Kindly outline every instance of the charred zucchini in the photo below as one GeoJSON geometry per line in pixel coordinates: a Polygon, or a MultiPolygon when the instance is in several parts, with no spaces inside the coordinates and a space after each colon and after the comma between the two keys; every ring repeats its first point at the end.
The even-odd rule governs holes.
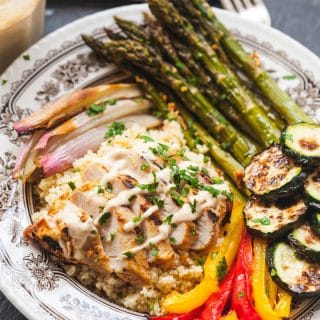
{"type": "Polygon", "coordinates": [[[290,158],[283,154],[282,149],[278,146],[273,146],[253,157],[251,163],[246,167],[244,177],[244,182],[247,188],[254,194],[266,200],[275,200],[275,199],[288,196],[301,187],[307,175],[302,169],[301,165],[297,164],[290,158]]]}
{"type": "Polygon", "coordinates": [[[310,225],[314,232],[320,237],[320,213],[318,212],[316,212],[312,214],[311,217],[310,221],[310,225]]]}
{"type": "Polygon", "coordinates": [[[267,254],[267,260],[271,276],[276,283],[285,290],[288,291],[293,295],[300,298],[314,296],[320,294],[320,264],[311,263],[304,259],[289,245],[284,242],[279,242],[269,248],[267,254]]]}
{"type": "Polygon", "coordinates": [[[283,147],[285,153],[289,156],[299,160],[303,162],[307,162],[312,159],[320,159],[320,126],[316,124],[301,123],[289,126],[282,132],[280,140],[283,147]]]}
{"type": "Polygon", "coordinates": [[[290,243],[298,252],[304,256],[309,260],[315,262],[320,262],[320,239],[310,226],[307,224],[303,224],[303,225],[295,229],[289,234],[288,238],[290,243]]]}
{"type": "Polygon", "coordinates": [[[306,199],[309,204],[314,207],[318,209],[320,209],[320,168],[317,168],[313,173],[308,176],[305,182],[305,189],[306,199]]]}
{"type": "Polygon", "coordinates": [[[300,225],[303,222],[307,207],[302,199],[294,203],[289,203],[280,205],[275,203],[266,204],[256,198],[252,198],[247,203],[243,211],[246,225],[252,232],[263,237],[273,239],[281,236],[289,232],[300,225]]]}

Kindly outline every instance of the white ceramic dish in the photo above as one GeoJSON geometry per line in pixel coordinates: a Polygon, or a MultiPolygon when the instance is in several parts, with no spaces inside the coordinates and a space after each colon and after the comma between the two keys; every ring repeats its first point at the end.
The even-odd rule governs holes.
{"type": "MultiPolygon", "coordinates": [[[[22,236],[23,229],[29,224],[32,205],[30,188],[22,186],[12,178],[12,171],[18,149],[23,144],[23,138],[17,136],[12,127],[13,123],[48,101],[56,98],[75,88],[88,86],[113,73],[114,68],[95,58],[81,40],[80,33],[94,34],[99,37],[104,37],[102,26],[113,26],[112,16],[117,15],[137,21],[142,19],[141,12],[146,9],[146,5],[133,5],[105,11],[83,18],[64,27],[44,38],[25,53],[29,55],[30,60],[23,59],[23,55],[14,62],[0,78],[0,213],[0,289],[17,308],[28,318],[34,320],[64,319],[73,320],[100,320],[111,319],[115,320],[146,319],[143,315],[125,310],[97,296],[77,282],[69,277],[50,261],[50,257],[44,252],[26,241],[22,236]]],[[[299,104],[303,105],[305,110],[320,121],[320,60],[300,44],[278,31],[264,26],[251,23],[225,11],[216,10],[218,15],[248,49],[259,52],[266,67],[299,104]]],[[[320,299],[312,299],[298,305],[293,311],[292,319],[320,319],[320,299]]]]}

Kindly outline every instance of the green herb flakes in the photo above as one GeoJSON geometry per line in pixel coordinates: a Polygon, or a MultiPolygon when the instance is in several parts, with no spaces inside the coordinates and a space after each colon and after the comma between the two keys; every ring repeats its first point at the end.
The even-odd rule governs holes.
{"type": "Polygon", "coordinates": [[[143,233],[140,234],[139,233],[135,240],[137,244],[141,244],[145,242],[146,238],[146,235],[143,233]]]}
{"type": "Polygon", "coordinates": [[[140,138],[140,139],[144,140],[145,144],[147,142],[155,142],[153,141],[155,140],[150,137],[145,135],[141,135],[140,138]]]}
{"type": "Polygon", "coordinates": [[[146,171],[149,167],[150,169],[150,164],[147,162],[145,162],[141,165],[140,169],[143,171],[146,171]]]}
{"type": "Polygon", "coordinates": [[[169,238],[169,239],[172,244],[176,244],[177,242],[176,238],[172,237],[169,238]]]}
{"type": "Polygon", "coordinates": [[[72,181],[69,181],[68,184],[68,185],[73,192],[76,188],[76,184],[72,181]]]}
{"type": "Polygon", "coordinates": [[[223,257],[218,263],[216,269],[216,274],[218,278],[219,282],[221,282],[225,277],[227,273],[228,269],[228,266],[225,257],[223,257]]]}
{"type": "Polygon", "coordinates": [[[159,250],[153,243],[150,243],[151,255],[154,257],[158,256],[159,250]]]}
{"type": "Polygon", "coordinates": [[[116,105],[118,101],[116,98],[114,98],[107,101],[107,103],[111,106],[116,105]]]}
{"type": "Polygon", "coordinates": [[[2,79],[1,82],[2,85],[5,85],[8,81],[4,79],[2,79]]]}
{"type": "Polygon", "coordinates": [[[269,218],[265,217],[261,217],[263,218],[257,218],[252,220],[253,223],[258,223],[262,225],[270,225],[271,222],[269,218]]]}
{"type": "Polygon", "coordinates": [[[102,224],[106,223],[107,219],[111,217],[111,212],[107,211],[105,212],[101,215],[100,216],[98,220],[99,225],[104,225],[102,224]]]}
{"type": "Polygon", "coordinates": [[[105,191],[105,189],[100,185],[98,185],[97,188],[97,193],[100,194],[104,193],[105,191]]]}
{"type": "Polygon", "coordinates": [[[281,78],[284,80],[291,80],[296,79],[296,76],[292,74],[290,75],[285,75],[281,78]]]}
{"type": "Polygon", "coordinates": [[[172,224],[172,222],[173,214],[171,214],[167,216],[163,221],[163,223],[170,225],[172,224]]]}
{"type": "Polygon", "coordinates": [[[172,190],[171,189],[170,194],[175,203],[180,207],[182,207],[184,203],[184,200],[180,197],[178,193],[172,190]]]}
{"type": "Polygon", "coordinates": [[[117,135],[121,135],[125,129],[125,126],[123,122],[113,122],[109,128],[109,130],[105,133],[104,137],[106,138],[113,137],[117,135]]]}
{"type": "Polygon", "coordinates": [[[129,259],[135,258],[134,257],[134,253],[130,252],[132,251],[128,251],[122,254],[127,257],[129,259]]]}
{"type": "Polygon", "coordinates": [[[102,103],[100,104],[95,104],[89,105],[91,106],[87,109],[86,114],[90,117],[94,116],[105,111],[106,109],[106,103],[102,103]]]}
{"type": "Polygon", "coordinates": [[[245,292],[243,291],[239,291],[237,294],[237,298],[241,298],[245,296],[245,292]]]}
{"type": "Polygon", "coordinates": [[[29,61],[30,59],[30,55],[28,54],[24,55],[23,54],[23,58],[25,61],[29,61]]]}

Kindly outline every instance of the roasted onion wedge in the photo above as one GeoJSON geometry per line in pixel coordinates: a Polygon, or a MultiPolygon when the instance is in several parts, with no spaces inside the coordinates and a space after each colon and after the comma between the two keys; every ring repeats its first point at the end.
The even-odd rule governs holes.
{"type": "Polygon", "coordinates": [[[131,84],[105,84],[103,85],[77,90],[71,93],[65,95],[58,99],[47,104],[40,109],[29,116],[14,124],[14,129],[19,133],[29,132],[40,128],[44,128],[48,129],[80,112],[91,104],[106,100],[107,99],[132,98],[138,97],[142,95],[141,91],[138,89],[137,85],[131,84]]]}

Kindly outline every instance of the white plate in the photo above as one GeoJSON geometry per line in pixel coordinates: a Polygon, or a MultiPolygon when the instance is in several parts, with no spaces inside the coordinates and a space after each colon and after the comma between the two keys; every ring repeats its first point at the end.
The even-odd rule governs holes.
{"type": "MultiPolygon", "coordinates": [[[[76,88],[90,85],[111,72],[113,68],[95,58],[81,40],[80,33],[93,34],[100,37],[105,36],[101,27],[113,25],[112,16],[117,15],[137,21],[141,21],[141,10],[146,9],[146,5],[133,5],[105,11],[83,18],[64,27],[44,38],[26,52],[30,56],[30,60],[25,60],[22,56],[15,61],[0,78],[0,197],[0,288],[12,303],[27,317],[34,320],[60,319],[79,320],[96,320],[111,319],[115,320],[136,319],[144,319],[142,315],[124,310],[100,298],[66,275],[53,264],[47,254],[26,241],[22,236],[23,229],[31,222],[30,215],[32,208],[30,200],[30,190],[12,179],[12,171],[18,149],[23,144],[23,138],[17,136],[13,129],[12,124],[37,108],[42,104],[76,88]]],[[[280,32],[264,26],[251,23],[225,11],[216,10],[218,15],[248,49],[259,52],[266,67],[279,80],[279,84],[290,93],[295,100],[311,115],[320,120],[320,62],[318,58],[301,45],[280,32]],[[294,80],[284,80],[283,75],[295,75],[294,80]]],[[[319,303],[313,299],[299,305],[291,319],[320,319],[319,303]]]]}

